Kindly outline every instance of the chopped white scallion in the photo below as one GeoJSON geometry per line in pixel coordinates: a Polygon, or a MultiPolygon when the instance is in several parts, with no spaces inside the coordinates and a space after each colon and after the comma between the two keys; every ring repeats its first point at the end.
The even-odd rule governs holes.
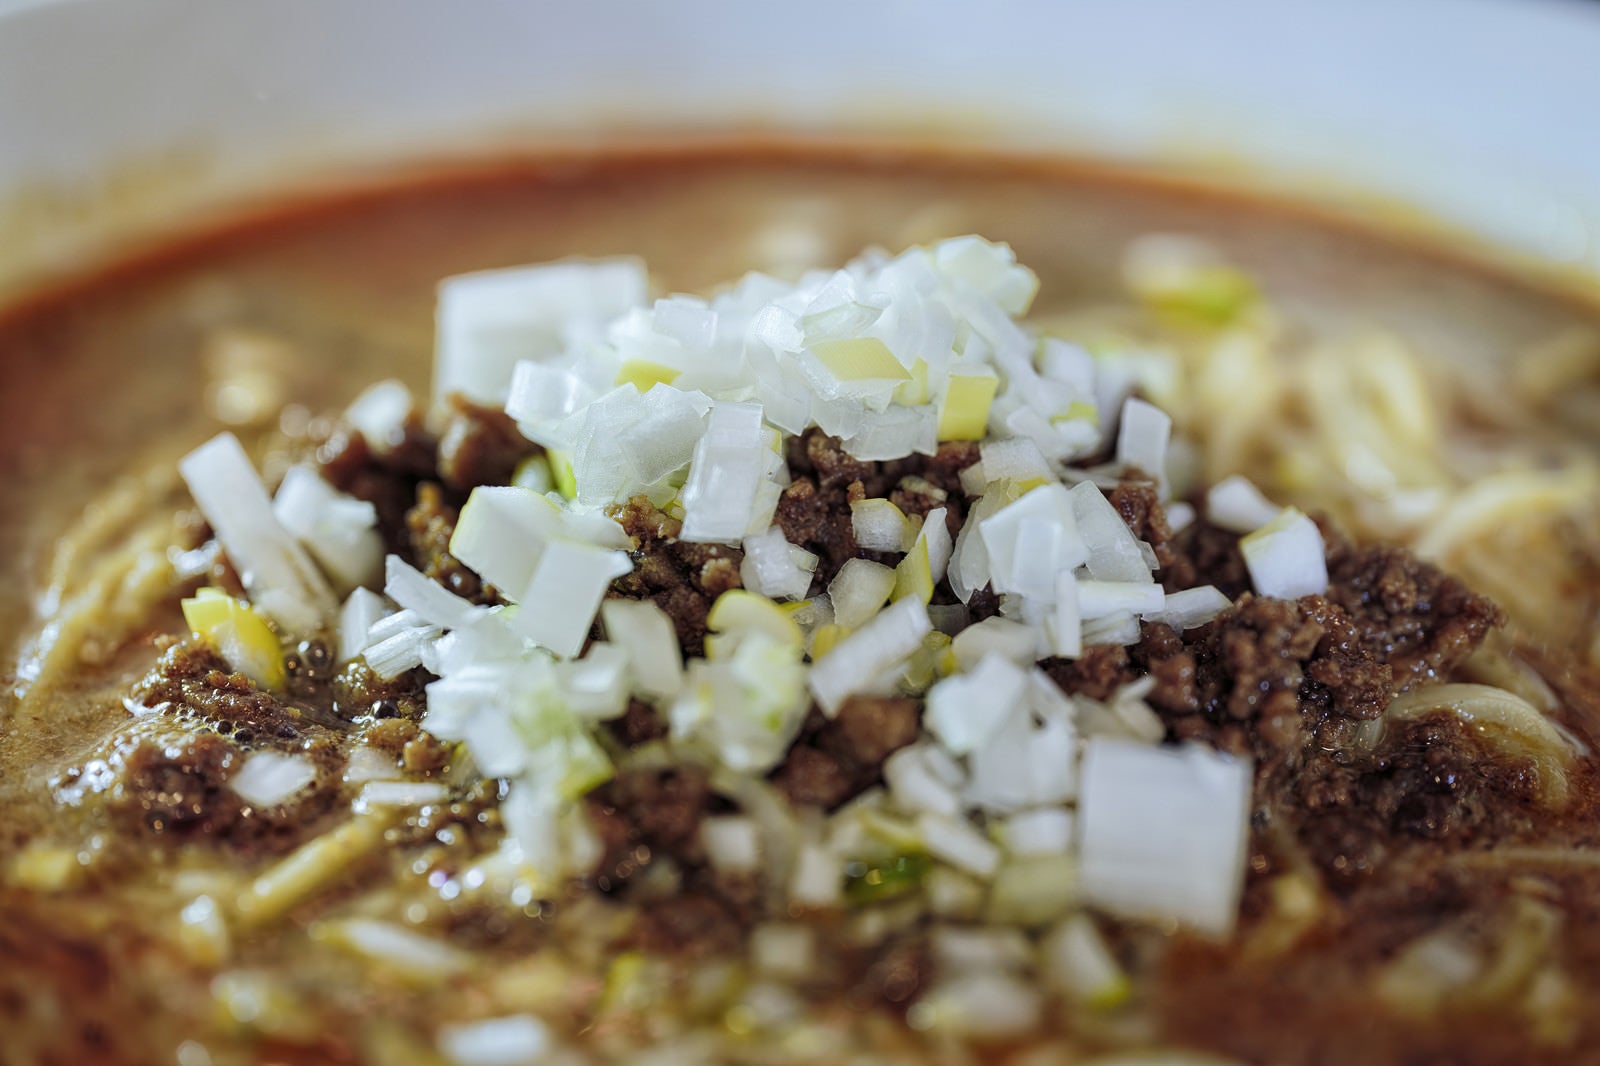
{"type": "Polygon", "coordinates": [[[978,528],[988,557],[990,583],[996,592],[1015,592],[1048,603],[1054,599],[1056,574],[1071,571],[1089,560],[1089,545],[1080,533],[1070,493],[1059,481],[1053,481],[1035,488],[981,522],[978,528]]]}
{"type": "Polygon", "coordinates": [[[547,1024],[532,1015],[522,1014],[446,1026],[438,1032],[438,1049],[456,1066],[529,1066],[545,1059],[554,1048],[555,1040],[547,1024]]]}
{"type": "Polygon", "coordinates": [[[1129,917],[1175,920],[1211,936],[1226,937],[1233,929],[1244,875],[1252,775],[1250,762],[1197,747],[1163,748],[1112,738],[1094,737],[1086,744],[1081,771],[1080,822],[1081,885],[1085,900],[1110,912],[1129,917]]]}
{"type": "Polygon", "coordinates": [[[1268,524],[1279,515],[1281,508],[1272,502],[1248,479],[1240,475],[1233,475],[1214,484],[1207,490],[1205,502],[1207,519],[1216,526],[1242,534],[1251,532],[1268,524]]]}
{"type": "Polygon", "coordinates": [[[556,674],[566,705],[578,718],[587,722],[602,722],[621,716],[626,710],[630,688],[630,653],[620,646],[602,641],[591,643],[583,658],[561,663],[556,666],[556,674]]]}
{"type": "Polygon", "coordinates": [[[816,934],[810,927],[799,923],[770,923],[758,927],[751,932],[749,957],[756,972],[768,977],[796,983],[809,979],[814,973],[817,953],[816,934]]]}
{"type": "Polygon", "coordinates": [[[682,687],[682,654],[671,618],[652,602],[611,599],[603,602],[600,609],[601,618],[609,641],[628,654],[633,684],[643,696],[664,699],[675,697],[682,687]]]}
{"type": "Polygon", "coordinates": [[[1128,646],[1138,643],[1141,637],[1141,629],[1138,618],[1130,611],[1116,611],[1084,624],[1082,631],[1083,644],[1112,644],[1128,646]]]}
{"type": "Polygon", "coordinates": [[[334,943],[415,981],[430,982],[443,980],[470,968],[471,956],[465,951],[440,940],[387,921],[356,917],[312,925],[312,937],[334,943]]]}
{"type": "Polygon", "coordinates": [[[604,322],[646,301],[647,281],[644,265],[633,258],[589,261],[572,261],[469,273],[444,279],[438,290],[434,393],[436,407],[451,393],[460,393],[479,403],[505,402],[513,370],[518,361],[546,359],[559,354],[572,335],[585,329],[597,333],[604,322]]]}
{"type": "Polygon", "coordinates": [[[792,878],[789,888],[789,898],[793,904],[805,907],[825,908],[837,905],[841,900],[844,880],[842,862],[832,851],[818,844],[804,844],[797,850],[792,878]]]}
{"type": "Polygon", "coordinates": [[[266,611],[279,626],[294,636],[309,636],[338,604],[325,578],[296,538],[279,523],[265,488],[235,435],[224,432],[189,453],[179,463],[179,470],[203,515],[212,527],[255,605],[266,611]]]}
{"type": "MultiPolygon", "coordinates": [[[[952,818],[960,813],[961,802],[957,789],[962,782],[959,777],[954,783],[942,778],[931,756],[936,749],[927,744],[915,744],[893,753],[885,762],[883,768],[884,777],[896,806],[909,813],[926,812],[952,818]]],[[[960,767],[954,767],[959,776],[960,767]]]]}
{"type": "Polygon", "coordinates": [[[847,637],[811,667],[807,679],[811,691],[826,716],[835,715],[849,695],[868,690],[879,683],[922,646],[923,639],[932,629],[926,606],[915,598],[906,598],[895,602],[847,637]]]}
{"type": "Polygon", "coordinates": [[[929,853],[941,861],[983,879],[993,876],[1000,863],[1000,848],[983,835],[967,820],[940,815],[924,811],[917,816],[916,827],[929,853]]]}
{"type": "Polygon", "coordinates": [[[1163,608],[1159,613],[1147,616],[1150,620],[1164,622],[1180,633],[1208,622],[1232,605],[1228,597],[1211,584],[1167,594],[1163,608]]]}
{"type": "Polygon", "coordinates": [[[1066,854],[1074,842],[1075,819],[1072,812],[1063,807],[1039,807],[1014,814],[1006,820],[1001,830],[1001,836],[1008,853],[1018,856],[1066,854]]]}
{"type": "Polygon", "coordinates": [[[1136,469],[1156,480],[1161,497],[1165,498],[1167,491],[1167,453],[1171,436],[1172,420],[1168,414],[1152,404],[1135,397],[1128,397],[1122,407],[1116,451],[1116,462],[1125,469],[1136,469]]]}
{"type": "Polygon", "coordinates": [[[908,550],[915,534],[907,517],[893,502],[883,497],[851,501],[852,530],[857,545],[865,550],[900,553],[908,550]]]}
{"type": "Polygon", "coordinates": [[[444,628],[460,628],[472,625],[486,611],[467,600],[451,592],[419,571],[396,555],[389,555],[385,561],[385,594],[403,608],[413,611],[423,623],[444,628]]]}
{"type": "Polygon", "coordinates": [[[383,597],[367,588],[355,588],[340,609],[339,630],[338,663],[348,663],[358,658],[369,643],[369,631],[381,618],[391,612],[383,597]]]}
{"type": "Polygon", "coordinates": [[[500,590],[514,596],[527,588],[545,544],[564,536],[565,529],[562,510],[547,497],[527,489],[510,486],[479,486],[473,490],[461,511],[449,544],[450,553],[500,590]]]}
{"type": "Polygon", "coordinates": [[[339,492],[330,485],[309,465],[298,464],[289,468],[274,497],[273,510],[283,527],[297,537],[328,576],[342,589],[352,589],[376,579],[383,556],[383,544],[377,529],[377,514],[374,505],[339,492]]]}
{"type": "Polygon", "coordinates": [[[1079,532],[1088,547],[1086,565],[1091,578],[1103,581],[1151,582],[1151,570],[1140,550],[1138,540],[1100,489],[1089,480],[1074,486],[1068,493],[1079,532]]]}
{"type": "Polygon", "coordinates": [[[1048,932],[1041,945],[1041,971],[1048,984],[1077,1003],[1096,1009],[1109,1009],[1120,1005],[1132,991],[1131,983],[1090,918],[1079,914],[1067,918],[1048,932]]]}
{"type": "Polygon", "coordinates": [[[1126,612],[1148,618],[1160,614],[1165,609],[1166,595],[1160,585],[1147,582],[1116,582],[1085,580],[1076,583],[1077,600],[1081,619],[1085,621],[1095,620],[1120,612],[1126,612]]]}
{"type": "Polygon", "coordinates": [[[344,412],[344,420],[359,432],[373,452],[381,454],[391,451],[404,441],[405,427],[414,410],[414,401],[410,391],[400,380],[388,379],[374,384],[362,391],[344,412]]]}
{"type": "Polygon", "coordinates": [[[1030,708],[1019,703],[1013,707],[1002,723],[973,752],[969,760],[971,776],[965,795],[970,805],[992,813],[1007,813],[1034,806],[1060,803],[1072,798],[1076,788],[1077,736],[1068,718],[1048,718],[1037,722],[1030,708]]]}
{"type": "Polygon", "coordinates": [[[828,594],[832,603],[836,623],[851,629],[861,626],[873,617],[888,600],[895,585],[895,570],[889,567],[863,558],[853,558],[845,562],[828,586],[828,594]]]}
{"type": "Polygon", "coordinates": [[[316,766],[308,756],[267,751],[258,751],[247,757],[237,773],[228,780],[229,787],[246,802],[256,807],[271,807],[281,804],[312,783],[317,777],[316,766]]]}
{"type": "MultiPolygon", "coordinates": [[[[994,616],[965,627],[953,640],[951,648],[961,669],[971,671],[986,655],[995,654],[1019,666],[1030,665],[1039,658],[1039,638],[1033,627],[998,616],[994,616]]],[[[1072,580],[1069,573],[1066,578],[1072,580]]]]}
{"type": "Polygon", "coordinates": [[[718,816],[705,818],[700,825],[701,840],[712,866],[721,872],[744,873],[756,870],[760,866],[762,852],[759,827],[753,819],[742,816],[718,816]]]}
{"type": "Polygon", "coordinates": [[[520,609],[513,624],[518,631],[561,657],[573,658],[581,651],[607,589],[613,580],[630,572],[633,566],[626,553],[576,542],[556,541],[547,545],[520,600],[520,609]]]}
{"type": "MultiPolygon", "coordinates": [[[[375,639],[361,654],[368,666],[380,680],[390,680],[422,664],[425,646],[443,635],[440,627],[419,623],[399,627],[389,635],[375,639]]],[[[385,628],[386,618],[373,626],[373,634],[385,628]]],[[[406,615],[417,617],[410,612],[399,612],[395,617],[406,615]]]]}
{"type": "Polygon", "coordinates": [[[1239,544],[1254,588],[1258,595],[1291,599],[1306,595],[1319,595],[1327,591],[1328,581],[1325,545],[1320,531],[1313,519],[1289,506],[1268,523],[1242,539],[1239,544]]]}
{"type": "Polygon", "coordinates": [[[740,569],[742,583],[748,590],[772,599],[803,600],[808,593],[818,561],[817,556],[788,542],[779,526],[773,526],[764,532],[745,537],[743,543],[744,556],[740,569]]]}
{"type": "Polygon", "coordinates": [[[380,807],[417,807],[442,803],[449,799],[449,790],[444,784],[435,782],[400,780],[375,780],[365,783],[353,804],[353,809],[358,814],[380,807]]]}
{"type": "Polygon", "coordinates": [[[778,456],[764,447],[761,404],[724,402],[712,407],[706,431],[696,446],[681,498],[685,513],[680,538],[688,542],[738,543],[750,532],[755,523],[760,485],[778,456]]]}
{"type": "Polygon", "coordinates": [[[997,654],[988,654],[970,672],[945,678],[934,685],[927,694],[925,725],[951,753],[962,756],[982,747],[1021,703],[1027,688],[1028,676],[1020,667],[997,654]]]}

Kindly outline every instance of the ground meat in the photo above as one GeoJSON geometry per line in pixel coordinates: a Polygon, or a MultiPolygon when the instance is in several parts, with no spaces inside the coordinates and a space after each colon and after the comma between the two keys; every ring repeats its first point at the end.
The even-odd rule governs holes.
{"type": "Polygon", "coordinates": [[[698,834],[700,824],[707,813],[712,796],[706,772],[691,765],[665,768],[625,771],[595,792],[592,805],[619,814],[627,832],[627,848],[642,844],[656,851],[696,863],[702,858],[698,834]]]}
{"type": "Polygon", "coordinates": [[[647,951],[692,957],[730,952],[741,945],[750,926],[761,920],[764,884],[759,874],[735,876],[709,867],[700,837],[700,824],[718,801],[711,791],[705,771],[691,765],[626,771],[590,795],[588,802],[589,818],[602,844],[603,854],[592,879],[602,893],[626,896],[640,871],[655,862],[670,861],[678,868],[683,888],[667,898],[650,897],[630,938],[633,946],[647,951]]]}
{"type": "Polygon", "coordinates": [[[897,941],[882,951],[863,954],[850,968],[859,971],[859,977],[848,992],[848,1001],[852,1006],[865,1007],[880,1004],[903,1008],[931,986],[935,977],[935,962],[925,935],[913,935],[897,941]]]}
{"type": "Polygon", "coordinates": [[[248,756],[234,741],[212,733],[196,733],[173,742],[141,741],[123,758],[119,782],[107,797],[107,813],[117,822],[137,831],[184,843],[203,842],[226,847],[247,859],[286,852],[317,831],[319,821],[331,810],[338,796],[338,778],[332,771],[332,752],[327,746],[314,746],[309,755],[320,769],[314,782],[278,808],[254,808],[227,785],[248,756]]]}
{"type": "Polygon", "coordinates": [[[1404,549],[1381,545],[1357,548],[1324,531],[1329,543],[1329,599],[1344,609],[1354,621],[1363,643],[1376,659],[1390,663],[1402,688],[1417,682],[1442,679],[1476,649],[1491,629],[1504,623],[1504,615],[1491,601],[1472,592],[1459,580],[1422,561],[1404,549]]]}
{"type": "Polygon", "coordinates": [[[514,421],[500,408],[481,406],[453,393],[448,400],[450,411],[448,423],[438,445],[437,464],[439,477],[450,489],[464,493],[479,485],[509,483],[519,463],[530,456],[542,454],[543,449],[527,440],[518,430],[514,421]]]}
{"type": "Polygon", "coordinates": [[[1281,815],[1294,825],[1301,843],[1332,886],[1346,891],[1375,870],[1393,850],[1414,844],[1465,846],[1533,831],[1542,817],[1534,765],[1488,749],[1457,717],[1445,714],[1392,727],[1376,754],[1336,758],[1325,752],[1314,758],[1287,785],[1285,794],[1269,798],[1281,815]]]}
{"type": "Polygon", "coordinates": [[[647,952],[677,956],[693,959],[731,953],[741,946],[745,934],[736,914],[727,902],[713,895],[684,893],[656,901],[644,909],[634,935],[635,946],[647,952]]]}
{"type": "Polygon", "coordinates": [[[421,730],[415,721],[407,718],[384,718],[370,721],[367,726],[359,735],[365,743],[381,751],[398,758],[409,743],[418,737],[421,730]]]}
{"type": "Polygon", "coordinates": [[[776,787],[792,804],[814,806],[830,810],[842,804],[858,791],[854,786],[854,776],[843,759],[801,742],[792,748],[772,778],[776,787]]]}
{"type": "Polygon", "coordinates": [[[288,704],[271,693],[260,690],[244,675],[231,672],[223,659],[204,641],[193,639],[170,646],[144,678],[134,686],[131,696],[145,706],[176,714],[192,714],[225,733],[231,733],[241,744],[258,743],[292,744],[318,727],[306,709],[288,704]]]}
{"type": "Polygon", "coordinates": [[[484,584],[479,576],[449,552],[449,544],[459,518],[459,509],[447,502],[440,486],[429,480],[417,485],[415,503],[405,512],[405,523],[408,551],[404,553],[407,559],[426,575],[456,594],[477,603],[493,605],[504,602],[495,589],[484,584]]]}
{"type": "Polygon", "coordinates": [[[882,763],[889,755],[915,741],[920,725],[921,710],[916,700],[888,697],[854,697],[847,701],[831,721],[813,708],[795,745],[773,775],[773,783],[794,803],[833,809],[881,780],[882,763]]]}
{"type": "Polygon", "coordinates": [[[1109,500],[1135,537],[1150,544],[1164,569],[1172,566],[1177,558],[1169,543],[1173,537],[1154,481],[1126,475],[1108,496],[1109,500]]]}
{"type": "Polygon", "coordinates": [[[634,571],[614,582],[609,594],[626,598],[651,600],[671,617],[682,649],[689,656],[703,656],[706,616],[717,596],[742,585],[739,569],[743,557],[740,549],[718,544],[689,543],[677,540],[682,523],[658,510],[647,498],[638,495],[616,510],[613,515],[637,545],[632,554],[634,571]]]}
{"type": "Polygon", "coordinates": [[[363,661],[357,660],[347,665],[332,681],[333,714],[340,721],[403,719],[419,719],[425,709],[424,687],[429,676],[420,669],[408,671],[388,680],[381,679],[367,667],[363,661]]]}
{"type": "Polygon", "coordinates": [[[1140,675],[1129,659],[1127,649],[1117,645],[1100,644],[1086,647],[1079,658],[1071,660],[1051,657],[1042,661],[1040,666],[1062,690],[1070,694],[1080,694],[1096,700],[1107,700],[1120,688],[1137,680],[1140,675]]]}
{"type": "Polygon", "coordinates": [[[947,524],[954,536],[966,518],[967,500],[959,485],[959,472],[978,460],[977,446],[970,442],[943,443],[933,457],[916,455],[883,464],[850,458],[838,439],[813,429],[789,442],[789,460],[793,481],[780,498],[775,519],[789,541],[816,554],[820,557],[813,589],[824,588],[844,563],[853,558],[864,558],[894,566],[900,555],[861,550],[854,538],[850,505],[852,499],[887,497],[908,514],[924,514],[938,506],[948,507],[947,524]]]}
{"type": "Polygon", "coordinates": [[[846,561],[859,557],[879,558],[877,554],[864,552],[855,541],[847,488],[821,488],[809,475],[795,478],[782,494],[774,518],[788,541],[817,555],[819,560],[812,588],[824,588],[846,561]]]}
{"type": "Polygon", "coordinates": [[[606,723],[607,729],[623,745],[630,748],[667,736],[667,724],[655,708],[642,700],[631,699],[623,715],[606,723]]]}
{"type": "Polygon", "coordinates": [[[214,734],[199,734],[170,745],[144,740],[125,759],[122,784],[111,806],[114,813],[125,815],[148,832],[178,836],[211,835],[238,818],[242,800],[226,786],[229,779],[237,772],[245,756],[230,740],[214,734]]]}
{"type": "Polygon", "coordinates": [[[405,426],[401,440],[393,447],[381,452],[374,451],[359,433],[342,426],[317,447],[316,458],[323,477],[336,488],[373,504],[377,511],[379,531],[383,534],[387,551],[406,556],[410,545],[405,517],[415,500],[418,482],[436,478],[437,443],[414,416],[405,426]]]}
{"type": "Polygon", "coordinates": [[[1210,584],[1215,586],[1232,600],[1252,589],[1247,568],[1239,548],[1240,534],[1212,525],[1200,517],[1171,538],[1165,547],[1166,555],[1162,557],[1161,581],[1168,592],[1210,584]]]}

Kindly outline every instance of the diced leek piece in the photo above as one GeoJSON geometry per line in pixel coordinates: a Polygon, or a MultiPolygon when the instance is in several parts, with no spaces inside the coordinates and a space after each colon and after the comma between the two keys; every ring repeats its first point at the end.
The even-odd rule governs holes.
{"type": "Polygon", "coordinates": [[[865,337],[853,339],[821,342],[811,346],[811,350],[829,371],[842,381],[857,381],[880,380],[905,381],[912,380],[912,374],[894,356],[883,342],[876,338],[865,337]]]}
{"type": "Polygon", "coordinates": [[[994,373],[951,372],[939,409],[938,439],[942,441],[981,440],[986,436],[989,413],[1000,381],[994,373]]]}
{"type": "Polygon", "coordinates": [[[1075,421],[1080,421],[1098,422],[1099,416],[1098,409],[1094,403],[1080,400],[1071,402],[1063,413],[1051,417],[1052,424],[1058,424],[1075,421]]]}
{"type": "Polygon", "coordinates": [[[1171,317],[1193,321],[1207,326],[1223,326],[1233,321],[1253,304],[1258,296],[1258,288],[1250,276],[1235,268],[1220,265],[1201,268],[1190,273],[1183,286],[1140,294],[1152,308],[1171,317]]]}
{"type": "Polygon", "coordinates": [[[279,639],[263,615],[248,603],[231,597],[219,588],[205,587],[197,590],[195,597],[181,601],[184,617],[192,632],[210,641],[232,668],[248,677],[259,687],[280,692],[286,685],[287,679],[279,639]]]}
{"type": "Polygon", "coordinates": [[[544,455],[534,455],[522,460],[515,469],[510,483],[517,487],[526,488],[541,494],[551,491],[556,487],[550,463],[544,455]]]}
{"type": "Polygon", "coordinates": [[[917,532],[906,516],[891,500],[879,497],[851,501],[852,531],[858,546],[871,551],[897,552],[906,551],[917,532]]]}
{"type": "Polygon", "coordinates": [[[827,623],[818,627],[812,637],[811,656],[813,661],[823,658],[850,634],[851,630],[847,627],[834,623],[827,623]]]}
{"type": "Polygon", "coordinates": [[[891,602],[908,596],[914,596],[924,603],[930,603],[935,584],[930,564],[927,541],[920,536],[911,549],[897,566],[895,572],[895,583],[890,594],[891,602]]]}
{"type": "Polygon", "coordinates": [[[897,386],[892,397],[894,402],[903,406],[911,407],[925,405],[929,400],[928,376],[929,368],[927,361],[919,357],[912,363],[909,379],[897,386]]]}
{"type": "Polygon", "coordinates": [[[615,385],[633,384],[642,394],[657,384],[671,385],[682,373],[681,369],[642,359],[627,359],[622,362],[614,380],[615,385]]]}
{"type": "Polygon", "coordinates": [[[557,449],[549,449],[546,454],[555,489],[567,500],[574,500],[577,495],[577,485],[575,473],[571,458],[567,453],[557,449]]]}
{"type": "Polygon", "coordinates": [[[852,862],[846,865],[844,895],[848,903],[859,905],[877,903],[898,898],[917,890],[933,863],[924,853],[901,855],[885,863],[852,862]]]}
{"type": "Polygon", "coordinates": [[[1286,507],[1270,522],[1241,539],[1240,548],[1257,595],[1291,599],[1310,594],[1320,595],[1327,590],[1328,582],[1324,541],[1315,522],[1295,507],[1286,507]]]}
{"type": "Polygon", "coordinates": [[[718,597],[706,617],[706,625],[713,633],[735,635],[751,632],[765,633],[786,646],[798,649],[803,646],[803,633],[791,613],[770,599],[743,589],[730,589],[718,597]]]}

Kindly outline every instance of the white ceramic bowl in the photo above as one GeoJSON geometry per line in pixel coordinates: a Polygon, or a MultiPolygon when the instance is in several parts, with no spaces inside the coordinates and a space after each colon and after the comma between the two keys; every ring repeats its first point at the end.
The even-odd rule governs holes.
{"type": "Polygon", "coordinates": [[[1435,219],[1539,260],[1600,275],[1600,2],[1542,0],[822,0],[786,6],[754,0],[427,1],[423,0],[0,0],[0,285],[73,261],[102,237],[150,232],[194,205],[473,146],[604,135],[606,131],[765,128],[936,135],[1210,171],[1348,207],[1382,197],[1420,207],[1435,219]]]}

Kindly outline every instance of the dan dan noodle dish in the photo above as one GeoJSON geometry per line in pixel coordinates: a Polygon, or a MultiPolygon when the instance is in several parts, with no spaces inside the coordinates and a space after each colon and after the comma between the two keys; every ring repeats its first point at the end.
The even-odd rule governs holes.
{"type": "Polygon", "coordinates": [[[280,400],[245,367],[214,400],[228,428],[103,493],[57,543],[17,659],[6,731],[43,730],[64,700],[99,701],[101,721],[4,786],[23,816],[0,843],[0,1005],[6,1061],[351,1062],[1107,1062],[1580,1060],[1600,1034],[1595,767],[1600,569],[1595,442],[1580,431],[1596,400],[1600,341],[1573,329],[1527,351],[1498,379],[1455,373],[1390,333],[1317,331],[1205,239],[1150,233],[1121,251],[1121,295],[1030,313],[1042,282],[1003,242],[953,235],[782,276],[754,271],[692,294],[660,291],[638,258],[585,258],[456,274],[439,283],[432,385],[376,379],[344,406],[256,418],[226,413],[280,400]]]}

